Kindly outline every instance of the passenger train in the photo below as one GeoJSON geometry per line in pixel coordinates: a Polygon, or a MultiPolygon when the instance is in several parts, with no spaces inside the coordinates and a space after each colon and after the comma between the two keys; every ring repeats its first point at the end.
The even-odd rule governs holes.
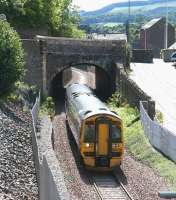
{"type": "Polygon", "coordinates": [[[122,121],[118,115],[110,110],[107,106],[96,97],[88,86],[80,84],[75,83],[68,86],[66,90],[66,103],[65,103],[67,119],[68,124],[74,137],[79,149],[81,157],[86,168],[98,170],[103,171],[108,171],[120,166],[123,157],[124,149],[123,130],[122,121]]]}

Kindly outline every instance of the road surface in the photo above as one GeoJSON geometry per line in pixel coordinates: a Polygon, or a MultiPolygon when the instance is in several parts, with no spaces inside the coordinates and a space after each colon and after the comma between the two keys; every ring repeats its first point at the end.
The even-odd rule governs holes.
{"type": "Polygon", "coordinates": [[[130,75],[130,78],[136,82],[138,86],[150,96],[151,96],[154,101],[156,101],[156,108],[163,113],[164,119],[163,127],[164,126],[165,127],[176,134],[176,70],[172,63],[165,63],[160,59],[154,59],[154,63],[131,63],[131,67],[132,71],[130,75]]]}

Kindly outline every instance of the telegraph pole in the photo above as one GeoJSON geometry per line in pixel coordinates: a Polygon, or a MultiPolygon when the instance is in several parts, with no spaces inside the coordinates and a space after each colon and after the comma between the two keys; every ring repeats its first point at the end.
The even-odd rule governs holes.
{"type": "Polygon", "coordinates": [[[165,37],[164,44],[164,48],[167,49],[168,45],[168,0],[166,0],[166,16],[165,29],[165,37]]]}
{"type": "Polygon", "coordinates": [[[131,4],[130,0],[128,0],[128,18],[126,24],[126,32],[127,38],[127,42],[130,43],[130,25],[131,11],[131,4]]]}

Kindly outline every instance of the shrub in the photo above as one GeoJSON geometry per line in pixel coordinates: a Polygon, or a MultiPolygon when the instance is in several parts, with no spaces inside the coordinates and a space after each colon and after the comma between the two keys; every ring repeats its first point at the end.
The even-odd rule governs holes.
{"type": "Polygon", "coordinates": [[[43,115],[49,115],[52,119],[54,117],[55,113],[55,105],[52,97],[47,97],[43,103],[41,107],[40,114],[43,115]]]}
{"type": "Polygon", "coordinates": [[[19,37],[17,33],[10,27],[9,23],[0,20],[0,96],[3,96],[7,94],[13,89],[14,83],[22,78],[24,74],[24,62],[22,45],[19,37]]]}

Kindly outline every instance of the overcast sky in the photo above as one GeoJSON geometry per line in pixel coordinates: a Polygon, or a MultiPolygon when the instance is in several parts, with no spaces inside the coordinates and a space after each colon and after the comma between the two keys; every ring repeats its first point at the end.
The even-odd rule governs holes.
{"type": "MultiPolygon", "coordinates": [[[[109,4],[121,2],[126,2],[129,0],[73,0],[73,4],[79,6],[81,10],[89,11],[96,10],[105,6],[109,4]]],[[[130,0],[133,1],[142,1],[140,0],[130,0]]]]}

